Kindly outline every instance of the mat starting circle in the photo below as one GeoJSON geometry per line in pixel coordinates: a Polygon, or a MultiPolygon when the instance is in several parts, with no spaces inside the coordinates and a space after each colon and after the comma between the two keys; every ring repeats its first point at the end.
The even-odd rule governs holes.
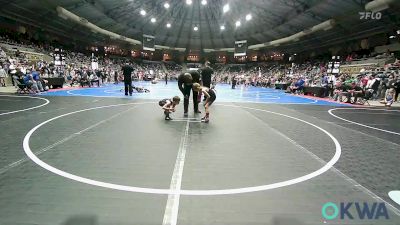
{"type": "Polygon", "coordinates": [[[201,195],[205,196],[210,195],[223,195],[247,193],[261,191],[269,190],[292,185],[306,181],[321,175],[329,170],[339,159],[341,155],[341,146],[337,139],[327,131],[316,125],[301,119],[291,116],[266,110],[248,107],[231,105],[218,105],[225,107],[232,107],[241,108],[273,114],[301,122],[318,129],[330,137],[335,146],[335,155],[324,166],[317,170],[303,176],[288,180],[275,183],[257,186],[239,188],[229,189],[207,190],[179,190],[161,189],[140,187],[128,186],[104,182],[78,176],[58,169],[44,162],[35,155],[32,151],[29,144],[32,134],[42,126],[52,121],[74,114],[82,112],[100,109],[107,108],[131,105],[156,104],[153,102],[142,102],[140,103],[132,103],[111,105],[89,108],[76,111],[60,115],[43,122],[31,129],[25,136],[23,142],[23,147],[26,154],[33,162],[45,169],[53,173],[75,181],[105,188],[123,191],[153,194],[160,194],[167,195],[174,194],[198,196],[201,195]]]}

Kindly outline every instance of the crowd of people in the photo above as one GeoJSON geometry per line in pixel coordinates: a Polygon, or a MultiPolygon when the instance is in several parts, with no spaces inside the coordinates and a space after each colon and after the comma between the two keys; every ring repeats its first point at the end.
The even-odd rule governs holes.
{"type": "MultiPolygon", "coordinates": [[[[329,97],[335,100],[356,103],[359,98],[380,100],[387,105],[399,100],[400,84],[399,70],[385,71],[360,71],[360,74],[327,74],[327,64],[323,62],[304,62],[306,63],[285,65],[277,63],[224,64],[216,64],[212,65],[215,72],[212,78],[213,83],[228,83],[234,88],[238,85],[264,87],[285,87],[289,93],[301,94],[304,87],[319,87],[324,88],[323,95],[318,97],[329,97]]],[[[134,61],[123,57],[96,57],[96,65],[93,67],[93,56],[89,56],[79,52],[65,51],[65,61],[62,67],[54,65],[54,63],[43,60],[29,61],[27,56],[28,52],[16,50],[8,52],[0,47],[0,86],[6,86],[6,77],[12,77],[13,86],[26,85],[31,92],[38,93],[49,89],[46,79],[54,77],[62,77],[69,86],[77,85],[82,86],[100,86],[106,83],[118,83],[124,80],[121,69],[125,62],[129,60],[134,71],[133,80],[153,80],[151,81],[176,79],[182,71],[183,67],[173,62],[134,61]]],[[[48,45],[41,45],[33,43],[28,40],[16,40],[4,34],[0,39],[0,43],[3,43],[29,49],[52,56],[54,48],[48,45]]],[[[187,68],[201,68],[202,64],[196,64],[187,64],[187,68]]],[[[390,66],[397,69],[400,64],[398,60],[390,66]]]]}

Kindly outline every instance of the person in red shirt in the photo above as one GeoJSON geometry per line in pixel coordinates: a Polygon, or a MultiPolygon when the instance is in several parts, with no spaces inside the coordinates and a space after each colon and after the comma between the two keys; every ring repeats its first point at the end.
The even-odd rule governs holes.
{"type": "Polygon", "coordinates": [[[364,75],[361,79],[362,88],[365,88],[368,82],[368,77],[364,75]]]}

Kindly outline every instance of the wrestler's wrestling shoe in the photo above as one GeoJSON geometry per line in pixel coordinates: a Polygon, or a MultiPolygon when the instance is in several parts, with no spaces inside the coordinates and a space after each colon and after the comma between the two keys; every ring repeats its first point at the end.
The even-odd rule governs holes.
{"type": "Polygon", "coordinates": [[[209,118],[205,117],[203,117],[202,119],[201,117],[201,122],[205,123],[209,123],[209,118]]]}

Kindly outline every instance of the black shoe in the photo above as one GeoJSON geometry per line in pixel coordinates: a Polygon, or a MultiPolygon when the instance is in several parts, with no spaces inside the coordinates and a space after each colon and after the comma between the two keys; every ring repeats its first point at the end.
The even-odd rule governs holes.
{"type": "Polygon", "coordinates": [[[132,93],[130,93],[129,96],[132,96],[132,93]]]}
{"type": "Polygon", "coordinates": [[[186,117],[188,117],[188,113],[186,111],[183,116],[186,117]]]}
{"type": "Polygon", "coordinates": [[[126,94],[125,92],[125,96],[128,96],[127,92],[126,94]]]}
{"type": "Polygon", "coordinates": [[[200,114],[201,114],[201,111],[197,110],[197,111],[194,112],[200,114]]]}

